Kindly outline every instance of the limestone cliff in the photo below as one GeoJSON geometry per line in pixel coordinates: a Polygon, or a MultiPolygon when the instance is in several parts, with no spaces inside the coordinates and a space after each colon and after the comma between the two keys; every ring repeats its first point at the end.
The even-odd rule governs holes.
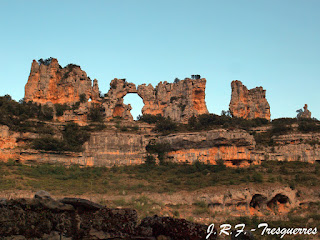
{"type": "Polygon", "coordinates": [[[105,110],[105,114],[107,119],[110,119],[114,117],[120,117],[127,120],[133,120],[133,118],[130,112],[132,108],[130,104],[127,105],[123,103],[124,99],[125,96],[129,93],[137,93],[136,87],[134,83],[129,83],[124,79],[118,79],[116,78],[112,80],[110,84],[110,88],[108,92],[103,99],[102,104],[105,110]]]}
{"type": "Polygon", "coordinates": [[[248,90],[246,86],[243,85],[241,81],[235,80],[237,81],[232,81],[231,85],[232,89],[232,94],[230,103],[229,108],[232,116],[246,119],[263,118],[270,120],[270,108],[269,104],[266,99],[266,91],[261,87],[257,87],[253,89],[248,90]]]}
{"type": "Polygon", "coordinates": [[[108,129],[97,132],[92,132],[89,141],[84,144],[84,151],[79,153],[67,152],[49,152],[31,149],[28,143],[39,136],[33,133],[18,133],[10,130],[5,126],[0,126],[0,158],[3,162],[9,159],[17,160],[24,163],[31,162],[38,162],[41,158],[41,162],[58,163],[69,165],[72,164],[78,164],[84,166],[104,166],[142,164],[147,154],[147,145],[151,143],[161,144],[165,144],[167,148],[165,155],[165,160],[176,162],[186,162],[191,163],[198,161],[205,163],[216,164],[218,160],[222,160],[225,165],[234,167],[238,166],[243,167],[252,164],[259,164],[263,161],[300,161],[314,163],[320,159],[320,133],[304,133],[294,132],[284,135],[276,136],[272,137],[273,141],[273,146],[257,145],[253,136],[246,131],[242,130],[236,130],[216,129],[207,131],[195,132],[186,132],[176,133],[165,136],[160,136],[149,131],[151,130],[140,124],[140,130],[137,132],[122,132],[108,124],[108,129]]]}
{"type": "Polygon", "coordinates": [[[171,148],[167,154],[168,160],[176,162],[187,162],[191,163],[197,161],[210,164],[216,164],[218,160],[223,160],[227,166],[234,166],[232,165],[240,166],[244,166],[251,162],[251,153],[255,146],[255,142],[253,136],[242,130],[233,130],[231,131],[223,129],[213,130],[204,132],[173,134],[158,138],[155,143],[167,144],[171,148]]]}
{"type": "Polygon", "coordinates": [[[50,61],[42,62],[33,61],[28,81],[25,87],[25,101],[31,101],[42,104],[48,103],[71,104],[80,101],[80,96],[84,95],[86,99],[90,98],[94,101],[99,100],[99,89],[96,79],[93,84],[92,81],[83,70],[81,70],[80,66],[70,64],[63,68],[59,64],[57,59],[53,58],[50,61]]]}
{"type": "Polygon", "coordinates": [[[175,121],[186,122],[191,116],[208,113],[205,101],[205,95],[206,79],[187,79],[174,83],[161,82],[154,88],[151,84],[147,85],[143,84],[136,88],[135,84],[127,82],[125,79],[113,79],[110,84],[110,89],[104,97],[100,97],[98,82],[96,79],[92,82],[85,72],[77,65],[70,64],[63,68],[59,64],[56,58],[52,58],[45,60],[33,61],[28,81],[25,87],[25,101],[31,101],[41,104],[66,104],[70,106],[79,102],[83,103],[78,108],[66,111],[62,117],[56,119],[63,121],[72,121],[84,122],[93,103],[97,104],[103,109],[105,120],[109,120],[115,117],[120,117],[127,120],[133,120],[130,110],[132,109],[130,104],[127,105],[123,103],[124,96],[129,93],[136,93],[141,97],[145,105],[142,110],[143,114],[161,115],[165,117],[169,117],[175,121]],[[87,102],[90,99],[92,103],[87,102]]]}
{"type": "Polygon", "coordinates": [[[148,85],[143,84],[138,86],[138,93],[141,97],[145,105],[142,110],[142,114],[150,114],[155,115],[159,114],[165,117],[169,117],[176,121],[186,122],[191,116],[196,115],[208,113],[205,101],[205,95],[206,79],[190,79],[188,78],[175,83],[160,82],[155,88],[150,84],[148,85]]]}

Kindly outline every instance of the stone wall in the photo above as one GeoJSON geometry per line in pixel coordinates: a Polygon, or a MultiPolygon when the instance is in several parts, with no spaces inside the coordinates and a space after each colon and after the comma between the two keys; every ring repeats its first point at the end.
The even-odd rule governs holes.
{"type": "MultiPolygon", "coordinates": [[[[192,239],[196,240],[204,239],[206,235],[207,226],[190,222],[183,219],[177,219],[166,217],[158,217],[156,216],[144,218],[139,225],[138,221],[137,212],[133,209],[111,209],[85,199],[73,198],[65,198],[58,200],[52,199],[46,191],[39,191],[33,199],[13,199],[9,200],[5,199],[0,199],[0,236],[4,239],[63,239],[145,239],[153,240],[160,239],[192,239]]],[[[211,239],[216,239],[216,234],[212,234],[211,239]]]]}

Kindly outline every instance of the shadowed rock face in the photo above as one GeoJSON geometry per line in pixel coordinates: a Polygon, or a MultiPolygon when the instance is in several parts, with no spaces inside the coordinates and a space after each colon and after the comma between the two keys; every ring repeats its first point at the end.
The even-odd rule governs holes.
{"type": "Polygon", "coordinates": [[[265,95],[266,91],[261,87],[257,87],[253,89],[248,90],[246,86],[243,85],[241,81],[236,80],[231,82],[232,92],[231,101],[229,107],[232,116],[246,119],[263,118],[270,120],[271,115],[270,112],[270,108],[269,104],[266,99],[265,95]]]}
{"type": "MultiPolygon", "coordinates": [[[[0,201],[0,236],[5,237],[13,237],[19,239],[119,239],[157,239],[160,235],[165,239],[191,239],[196,240],[205,239],[207,226],[189,222],[183,219],[176,219],[165,217],[150,217],[143,219],[140,225],[138,225],[137,211],[131,209],[111,209],[89,201],[84,199],[68,198],[58,201],[52,199],[48,193],[43,198],[43,192],[32,199],[27,199],[5,200],[0,201]]],[[[216,235],[212,235],[211,239],[216,239],[216,235]]]]}
{"type": "MultiPolygon", "coordinates": [[[[155,88],[151,85],[142,84],[136,88],[135,84],[126,82],[126,79],[113,79],[110,84],[110,89],[104,98],[100,98],[99,89],[97,80],[92,81],[80,67],[76,65],[70,64],[62,69],[57,60],[53,58],[48,61],[39,63],[34,60],[31,69],[28,81],[25,87],[25,101],[32,101],[41,104],[55,104],[55,103],[71,105],[80,101],[80,96],[84,95],[86,99],[98,104],[103,108],[106,120],[115,117],[121,117],[128,120],[133,120],[132,116],[130,112],[132,108],[130,104],[127,105],[123,103],[125,95],[129,93],[136,93],[143,99],[144,105],[141,113],[155,115],[159,114],[166,117],[170,117],[172,120],[186,122],[191,116],[208,113],[205,101],[205,95],[206,79],[187,79],[174,83],[160,82],[155,88]]],[[[83,110],[80,115],[85,115],[89,112],[90,104],[84,103],[79,108],[83,110]]],[[[77,115],[77,112],[68,112],[69,116],[62,119],[67,120],[77,119],[71,114],[77,115]]]]}

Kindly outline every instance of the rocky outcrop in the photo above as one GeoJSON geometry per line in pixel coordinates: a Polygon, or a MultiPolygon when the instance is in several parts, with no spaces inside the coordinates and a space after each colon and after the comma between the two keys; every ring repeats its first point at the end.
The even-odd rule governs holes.
{"type": "Polygon", "coordinates": [[[36,103],[43,104],[49,103],[70,104],[80,101],[80,96],[83,95],[86,100],[90,99],[94,101],[99,101],[99,90],[97,80],[92,81],[82,69],[78,65],[70,64],[63,68],[59,64],[57,59],[53,58],[43,62],[33,61],[28,81],[25,87],[25,101],[32,101],[36,103]]]}
{"type": "Polygon", "coordinates": [[[232,94],[230,103],[229,108],[232,116],[246,119],[263,118],[270,120],[270,108],[269,104],[266,99],[266,91],[261,87],[257,87],[253,89],[248,90],[246,86],[243,85],[241,81],[235,80],[237,81],[232,81],[231,85],[232,89],[232,94]]]}
{"type": "MultiPolygon", "coordinates": [[[[178,134],[173,134],[156,139],[156,144],[164,144],[170,147],[167,154],[168,160],[176,162],[187,162],[192,163],[196,161],[212,164],[216,164],[218,160],[223,160],[226,165],[231,166],[245,166],[251,163],[251,153],[255,146],[255,142],[253,136],[242,130],[230,130],[221,129],[217,130],[211,130],[207,132],[184,133],[178,134]]],[[[258,161],[254,163],[260,163],[258,161]]]]}
{"type": "MultiPolygon", "coordinates": [[[[166,160],[176,162],[186,162],[191,163],[198,161],[205,163],[216,164],[218,160],[223,160],[225,165],[234,167],[237,166],[243,167],[252,164],[259,164],[263,161],[300,161],[314,163],[320,159],[320,133],[304,133],[294,132],[284,135],[272,136],[273,145],[257,145],[252,134],[244,130],[216,129],[207,131],[178,133],[162,136],[150,132],[146,124],[139,124],[139,130],[125,132],[118,130],[114,126],[108,125],[107,129],[97,132],[92,132],[89,141],[83,145],[83,152],[54,152],[30,149],[30,142],[34,139],[39,138],[38,134],[32,133],[20,133],[12,131],[6,126],[0,126],[0,160],[5,161],[10,159],[19,161],[23,163],[42,162],[65,164],[65,165],[78,164],[82,166],[105,166],[143,164],[148,153],[147,146],[151,144],[162,144],[166,146],[166,160]]],[[[259,129],[257,129],[255,134],[260,134],[259,129]]]]}
{"type": "Polygon", "coordinates": [[[311,113],[308,109],[308,105],[306,103],[303,108],[305,109],[301,112],[299,113],[298,113],[297,117],[300,118],[305,118],[310,119],[311,117],[311,113]]]}
{"type": "Polygon", "coordinates": [[[205,101],[205,95],[206,79],[202,78],[203,79],[187,79],[174,83],[161,82],[154,88],[151,84],[147,85],[143,84],[138,86],[138,93],[141,97],[145,105],[142,110],[142,114],[150,114],[155,115],[159,114],[165,117],[169,117],[173,120],[177,121],[186,122],[191,116],[196,115],[208,113],[205,101]]]}
{"type": "Polygon", "coordinates": [[[292,133],[290,134],[282,135],[273,137],[274,146],[270,147],[265,147],[260,150],[257,149],[253,152],[252,159],[268,160],[281,161],[299,161],[313,163],[320,159],[320,133],[292,133]]]}
{"type": "Polygon", "coordinates": [[[108,132],[93,133],[90,138],[89,142],[85,143],[85,150],[82,159],[86,159],[86,162],[90,163],[96,166],[104,166],[125,165],[140,164],[144,162],[146,154],[146,146],[149,140],[143,134],[131,133],[125,133],[110,131],[106,131],[108,132]]]}
{"type": "MultiPolygon", "coordinates": [[[[204,239],[206,235],[207,226],[189,222],[183,219],[176,219],[165,217],[147,217],[138,225],[137,211],[130,209],[111,209],[89,201],[84,199],[71,199],[53,200],[48,193],[42,198],[42,193],[37,195],[32,199],[14,199],[8,200],[4,199],[0,201],[0,236],[4,238],[17,239],[120,239],[148,239],[153,240],[160,239],[204,239]]],[[[211,239],[216,239],[216,234],[212,234],[211,239]]]]}
{"type": "Polygon", "coordinates": [[[20,136],[20,134],[15,132],[10,131],[8,126],[2,125],[0,125],[0,160],[16,159],[17,157],[17,153],[15,150],[18,146],[17,140],[20,136]]]}
{"type": "Polygon", "coordinates": [[[112,80],[110,84],[110,88],[108,92],[103,99],[102,104],[103,107],[105,112],[105,115],[107,119],[111,119],[115,117],[120,117],[126,120],[133,120],[133,118],[130,112],[132,108],[130,104],[127,105],[123,103],[124,101],[124,97],[129,93],[137,93],[136,85],[132,83],[128,83],[125,79],[118,79],[116,78],[112,80]]]}
{"type": "Polygon", "coordinates": [[[87,102],[89,101],[97,104],[102,108],[106,121],[116,117],[120,117],[127,120],[133,120],[132,116],[130,112],[132,108],[130,104],[127,105],[123,103],[125,94],[136,93],[142,98],[145,105],[142,110],[143,114],[161,115],[165,117],[170,117],[172,120],[186,122],[191,116],[208,113],[205,101],[205,95],[206,79],[187,79],[173,83],[161,82],[154,88],[151,84],[147,85],[143,84],[136,88],[135,84],[129,83],[124,79],[113,79],[110,84],[110,89],[104,98],[100,97],[98,82],[95,78],[93,82],[78,65],[70,64],[63,68],[59,64],[56,58],[51,58],[46,60],[33,61],[28,81],[25,87],[25,101],[31,101],[41,104],[66,104],[71,106],[79,102],[82,103],[72,110],[66,111],[62,118],[55,118],[62,121],[74,121],[83,122],[87,120],[85,116],[89,113],[89,109],[93,106],[87,102]]]}

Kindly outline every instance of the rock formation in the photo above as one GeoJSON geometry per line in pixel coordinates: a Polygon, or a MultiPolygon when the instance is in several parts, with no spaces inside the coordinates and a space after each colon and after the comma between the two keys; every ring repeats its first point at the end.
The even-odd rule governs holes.
{"type": "Polygon", "coordinates": [[[269,104],[266,99],[266,91],[261,87],[257,87],[253,89],[248,90],[246,86],[243,85],[241,81],[235,80],[237,81],[232,81],[231,85],[232,89],[232,94],[230,103],[229,108],[232,116],[246,119],[263,118],[270,120],[270,108],[269,104]]]}
{"type": "Polygon", "coordinates": [[[100,97],[98,83],[96,79],[92,82],[85,72],[77,65],[70,64],[62,68],[54,57],[44,61],[33,61],[28,81],[25,87],[25,101],[32,101],[41,104],[67,104],[70,106],[78,102],[83,98],[82,105],[78,109],[66,112],[61,121],[79,120],[86,121],[84,117],[89,111],[91,104],[86,104],[89,99],[102,107],[106,120],[116,117],[120,117],[127,120],[133,120],[130,110],[132,109],[130,104],[127,105],[123,103],[124,96],[129,93],[136,93],[142,98],[145,105],[142,110],[143,114],[161,115],[165,117],[170,117],[172,120],[186,122],[191,116],[208,113],[205,101],[205,93],[206,79],[187,79],[174,83],[161,82],[154,88],[151,84],[147,85],[143,84],[136,88],[135,84],[129,83],[124,79],[113,79],[110,84],[110,91],[102,98],[100,97]]]}
{"type": "Polygon", "coordinates": [[[110,82],[110,89],[103,99],[102,104],[105,110],[106,118],[109,119],[113,117],[121,117],[124,119],[133,120],[130,110],[132,109],[130,104],[127,105],[123,103],[123,98],[129,93],[137,93],[142,99],[144,103],[144,106],[142,110],[142,114],[160,115],[165,117],[169,117],[173,120],[182,122],[186,122],[191,116],[208,113],[205,101],[205,91],[206,79],[187,79],[174,83],[161,82],[154,88],[151,84],[147,85],[145,84],[139,85],[137,89],[134,83],[127,83],[125,79],[115,79],[110,82]]]}
{"type": "Polygon", "coordinates": [[[299,113],[298,113],[297,117],[300,118],[306,118],[310,119],[311,117],[311,113],[308,109],[308,105],[306,103],[303,108],[304,108],[304,111],[303,111],[299,113]]]}
{"type": "Polygon", "coordinates": [[[59,64],[57,59],[53,58],[50,61],[42,62],[33,61],[28,81],[25,87],[25,101],[32,101],[41,104],[49,103],[70,104],[80,101],[80,96],[83,95],[87,99],[91,98],[94,102],[99,100],[99,90],[97,80],[92,81],[85,72],[81,70],[80,66],[70,64],[63,68],[59,64]]]}
{"type": "Polygon", "coordinates": [[[167,156],[168,160],[176,162],[187,162],[192,163],[198,161],[210,164],[216,164],[218,160],[223,160],[225,165],[230,166],[245,166],[252,162],[251,159],[251,153],[255,146],[255,142],[253,136],[242,130],[234,130],[232,131],[221,129],[219,130],[212,130],[205,132],[189,133],[173,134],[161,137],[156,140],[156,144],[165,144],[171,148],[168,151],[167,156]]]}
{"type": "Polygon", "coordinates": [[[138,93],[141,97],[145,105],[142,110],[142,114],[150,114],[155,115],[159,114],[165,117],[169,117],[174,120],[179,121],[186,122],[191,116],[196,115],[208,113],[205,101],[205,95],[206,79],[190,79],[188,78],[175,83],[160,82],[154,89],[151,84],[147,85],[143,84],[143,85],[138,86],[138,93]]]}
{"type": "MultiPolygon", "coordinates": [[[[148,217],[142,220],[140,226],[138,223],[137,212],[132,209],[111,209],[84,199],[70,198],[65,198],[61,200],[55,200],[48,194],[42,197],[43,193],[37,195],[32,199],[13,199],[9,200],[5,199],[0,199],[0,236],[9,239],[96,239],[148,239],[153,240],[160,239],[192,239],[196,240],[205,239],[207,226],[190,222],[183,219],[175,219],[167,217],[148,217]]],[[[217,234],[212,234],[210,239],[216,239],[217,234]]]]}
{"type": "Polygon", "coordinates": [[[132,109],[130,104],[127,105],[123,103],[124,99],[125,96],[129,93],[137,93],[136,85],[132,83],[128,83],[125,79],[118,79],[116,78],[112,80],[110,84],[110,88],[108,92],[103,99],[102,104],[103,107],[105,111],[106,119],[110,119],[114,117],[120,117],[124,119],[130,120],[134,120],[130,112],[131,108],[132,109]]]}

